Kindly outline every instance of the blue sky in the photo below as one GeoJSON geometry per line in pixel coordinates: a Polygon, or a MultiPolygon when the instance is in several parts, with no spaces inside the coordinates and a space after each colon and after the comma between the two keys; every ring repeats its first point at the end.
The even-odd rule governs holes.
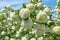
{"type": "Polygon", "coordinates": [[[57,3],[57,0],[43,0],[43,4],[44,4],[52,8],[53,9],[54,9],[57,3]]]}
{"type": "MultiPolygon", "coordinates": [[[[7,5],[9,5],[15,9],[17,9],[21,8],[21,7],[23,3],[28,4],[29,4],[29,0],[0,0],[0,10],[6,6],[7,5]]],[[[54,9],[56,4],[57,4],[56,0],[43,0],[43,4],[48,6],[52,8],[53,9],[54,9]]]]}

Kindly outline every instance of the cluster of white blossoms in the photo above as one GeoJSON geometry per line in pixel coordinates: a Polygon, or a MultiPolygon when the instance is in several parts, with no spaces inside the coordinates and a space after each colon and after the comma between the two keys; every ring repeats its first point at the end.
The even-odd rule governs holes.
{"type": "Polygon", "coordinates": [[[47,15],[51,15],[52,14],[52,10],[49,8],[47,6],[44,10],[45,13],[46,11],[47,15]]]}
{"type": "Polygon", "coordinates": [[[38,2],[40,3],[37,3],[37,6],[38,8],[42,8],[43,6],[42,2],[38,2]]]}
{"type": "Polygon", "coordinates": [[[48,32],[49,30],[49,29],[46,25],[46,28],[44,24],[34,23],[34,28],[32,29],[36,32],[33,33],[39,35],[37,36],[41,36],[45,33],[43,32],[48,32]]]}
{"type": "Polygon", "coordinates": [[[30,10],[31,14],[35,9],[35,5],[32,3],[28,4],[26,7],[30,10]]]}
{"type": "Polygon", "coordinates": [[[19,15],[20,15],[22,19],[25,19],[29,17],[30,15],[30,13],[29,9],[25,8],[22,8],[20,11],[19,15]]]}
{"type": "Polygon", "coordinates": [[[32,20],[30,18],[27,20],[22,20],[21,25],[23,27],[25,28],[23,29],[32,29],[32,24],[33,26],[32,20]]]}
{"type": "Polygon", "coordinates": [[[56,34],[60,34],[60,26],[57,26],[53,27],[53,32],[56,34]]]}
{"type": "Polygon", "coordinates": [[[37,14],[36,19],[36,21],[42,23],[46,23],[47,21],[47,17],[46,12],[42,11],[41,11],[37,14]]]}

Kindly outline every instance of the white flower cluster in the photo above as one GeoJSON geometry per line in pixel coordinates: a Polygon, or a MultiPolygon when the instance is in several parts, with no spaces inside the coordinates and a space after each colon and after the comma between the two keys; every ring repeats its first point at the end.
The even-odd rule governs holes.
{"type": "Polygon", "coordinates": [[[50,29],[46,26],[42,24],[36,23],[35,22],[34,27],[33,29],[37,31],[35,31],[36,33],[35,34],[39,35],[37,36],[41,36],[45,33],[43,32],[48,32],[49,30],[50,29]]]}
{"type": "Polygon", "coordinates": [[[52,14],[52,10],[49,8],[47,6],[44,10],[45,13],[46,11],[47,15],[51,15],[52,14]]]}
{"type": "Polygon", "coordinates": [[[47,17],[46,12],[42,11],[41,11],[37,14],[36,19],[36,21],[42,23],[48,22],[47,21],[47,17]]]}
{"type": "Polygon", "coordinates": [[[22,20],[21,25],[23,27],[25,28],[23,29],[32,29],[32,24],[33,26],[32,20],[30,18],[26,20],[22,20]]]}
{"type": "Polygon", "coordinates": [[[43,6],[42,2],[38,2],[40,3],[37,3],[37,6],[38,8],[42,8],[43,6]]]}
{"type": "Polygon", "coordinates": [[[20,11],[19,15],[20,15],[22,19],[25,19],[29,17],[30,15],[30,13],[29,9],[25,8],[22,8],[20,11]]]}
{"type": "Polygon", "coordinates": [[[25,7],[29,9],[31,13],[35,10],[35,5],[31,3],[29,4],[25,7]]]}
{"type": "Polygon", "coordinates": [[[53,27],[53,32],[56,34],[60,34],[60,26],[57,26],[53,27]]]}

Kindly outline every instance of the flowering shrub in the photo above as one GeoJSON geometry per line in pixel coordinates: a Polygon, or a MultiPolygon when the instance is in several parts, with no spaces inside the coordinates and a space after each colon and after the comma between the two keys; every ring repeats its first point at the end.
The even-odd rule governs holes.
{"type": "Polygon", "coordinates": [[[15,10],[9,6],[7,6],[3,9],[0,11],[0,40],[60,40],[60,0],[57,0],[58,4],[57,4],[55,9],[54,10],[47,6],[42,4],[42,0],[32,0],[30,1],[31,3],[27,5],[23,4],[23,7],[21,9],[15,10]],[[51,15],[55,12],[56,12],[56,16],[51,15]],[[55,20],[53,19],[56,18],[55,20]]]}

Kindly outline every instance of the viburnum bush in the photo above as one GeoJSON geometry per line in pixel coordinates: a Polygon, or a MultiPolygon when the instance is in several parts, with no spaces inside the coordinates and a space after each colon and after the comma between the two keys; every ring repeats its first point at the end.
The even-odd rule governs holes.
{"type": "Polygon", "coordinates": [[[8,6],[7,6],[3,9],[0,11],[0,40],[60,40],[60,0],[57,0],[57,4],[55,8],[56,9],[51,9],[51,8],[45,5],[43,5],[42,0],[30,0],[30,4],[27,5],[23,4],[22,8],[18,9],[19,10],[14,10],[12,7],[8,6]],[[56,14],[54,17],[53,14],[56,13],[56,14]]]}

